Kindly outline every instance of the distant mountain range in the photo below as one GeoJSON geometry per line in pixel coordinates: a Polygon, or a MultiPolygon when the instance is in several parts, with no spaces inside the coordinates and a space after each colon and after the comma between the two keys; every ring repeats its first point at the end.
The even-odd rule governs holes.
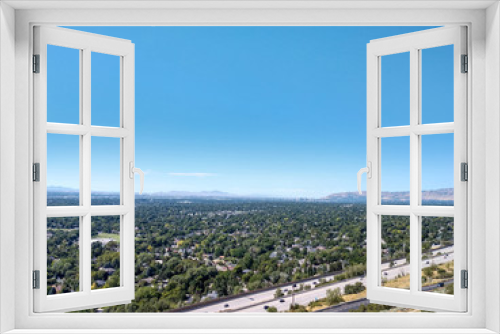
{"type": "MultiPolygon", "coordinates": [[[[244,196],[215,190],[213,191],[190,192],[188,191],[176,191],[149,193],[141,195],[135,195],[139,198],[163,198],[186,199],[193,199],[197,198],[206,199],[247,199],[251,198],[260,199],[267,198],[271,199],[273,197],[257,196],[244,196]]],[[[334,203],[366,203],[366,191],[361,195],[356,192],[341,192],[331,194],[323,198],[316,199],[306,198],[300,200],[331,202],[334,203]]],[[[441,189],[425,191],[422,192],[422,201],[425,203],[431,203],[435,202],[440,203],[445,202],[452,203],[453,199],[454,189],[452,188],[441,189]]],[[[382,192],[382,199],[385,204],[393,203],[396,204],[409,203],[409,192],[382,192]]],[[[48,193],[52,193],[53,196],[64,196],[79,192],[75,189],[62,187],[50,186],[47,189],[48,193]]],[[[92,192],[92,196],[111,196],[118,195],[118,192],[92,192]]],[[[287,198],[279,198],[284,200],[287,198]]]]}
{"type": "MultiPolygon", "coordinates": [[[[168,192],[164,192],[146,193],[140,196],[144,197],[167,198],[243,198],[246,196],[242,196],[225,192],[217,191],[203,191],[199,192],[177,191],[172,191],[168,192]]],[[[77,189],[64,187],[54,186],[47,186],[47,192],[53,194],[64,194],[64,195],[73,193],[75,194],[80,191],[77,189]]],[[[118,192],[113,192],[93,191],[91,195],[100,196],[105,195],[109,196],[114,195],[118,195],[118,192]]]]}
{"type": "Polygon", "coordinates": [[[47,186],[47,192],[50,193],[71,193],[78,192],[78,190],[76,189],[64,187],[56,186],[47,186]]]}
{"type": "MultiPolygon", "coordinates": [[[[445,188],[434,190],[422,191],[422,201],[427,203],[432,202],[453,202],[454,190],[453,188],[445,188]]],[[[337,203],[366,203],[366,191],[361,195],[357,192],[342,192],[340,193],[334,193],[325,197],[324,200],[325,200],[337,203]]],[[[381,196],[384,203],[402,203],[409,202],[409,192],[382,192],[381,196]]]]}
{"type": "MultiPolygon", "coordinates": [[[[47,193],[52,194],[62,195],[64,196],[73,194],[77,194],[79,191],[78,189],[56,186],[48,186],[47,189],[47,193]]],[[[107,192],[100,191],[98,192],[92,192],[92,195],[99,196],[114,196],[112,195],[118,196],[119,192],[111,192],[113,191],[107,192]]]]}

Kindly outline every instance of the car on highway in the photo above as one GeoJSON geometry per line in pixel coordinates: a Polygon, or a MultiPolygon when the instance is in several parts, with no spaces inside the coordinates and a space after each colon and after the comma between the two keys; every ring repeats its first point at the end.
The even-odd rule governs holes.
{"type": "Polygon", "coordinates": [[[280,299],[280,303],[282,303],[286,301],[284,299],[280,299]]]}
{"type": "Polygon", "coordinates": [[[266,305],[264,307],[265,310],[269,309],[269,307],[270,306],[266,305]]]}
{"type": "Polygon", "coordinates": [[[429,264],[431,262],[427,261],[426,260],[426,264],[429,264]]]}
{"type": "Polygon", "coordinates": [[[384,275],[387,276],[389,274],[386,272],[384,272],[384,275]]]}
{"type": "Polygon", "coordinates": [[[228,308],[229,306],[229,304],[224,304],[224,308],[228,308]]]}

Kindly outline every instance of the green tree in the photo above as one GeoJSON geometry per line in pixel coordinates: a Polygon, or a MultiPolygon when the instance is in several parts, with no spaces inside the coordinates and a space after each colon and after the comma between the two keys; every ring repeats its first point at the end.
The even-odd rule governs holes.
{"type": "Polygon", "coordinates": [[[341,294],[340,288],[336,288],[332,290],[328,288],[327,292],[326,301],[329,306],[336,305],[342,302],[344,302],[344,300],[341,294]]]}

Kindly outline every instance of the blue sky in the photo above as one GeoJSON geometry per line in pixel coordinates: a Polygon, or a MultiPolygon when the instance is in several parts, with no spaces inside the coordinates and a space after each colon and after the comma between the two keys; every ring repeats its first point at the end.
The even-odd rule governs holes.
{"type": "MultiPolygon", "coordinates": [[[[136,44],[136,165],[146,172],[145,192],[172,191],[224,191],[237,194],[288,197],[320,197],[336,192],[356,190],[356,173],[366,162],[366,44],[371,40],[421,30],[429,27],[74,27],[79,30],[127,39],[136,44]]],[[[422,118],[423,123],[453,121],[453,75],[450,61],[453,48],[449,46],[423,51],[422,118]]],[[[78,123],[78,52],[50,46],[48,58],[48,121],[78,123]]],[[[409,58],[406,53],[382,58],[382,126],[408,125],[409,120],[409,58]]],[[[92,54],[92,125],[118,126],[119,101],[119,64],[116,56],[92,54]]],[[[423,139],[423,189],[452,187],[453,135],[435,135],[423,139]]],[[[63,135],[48,135],[48,185],[78,188],[78,154],[73,152],[79,140],[63,135]]],[[[92,141],[92,190],[97,191],[119,191],[119,145],[116,140],[98,138],[92,141]]],[[[403,191],[409,188],[408,138],[390,138],[383,141],[382,184],[385,191],[403,191]]]]}

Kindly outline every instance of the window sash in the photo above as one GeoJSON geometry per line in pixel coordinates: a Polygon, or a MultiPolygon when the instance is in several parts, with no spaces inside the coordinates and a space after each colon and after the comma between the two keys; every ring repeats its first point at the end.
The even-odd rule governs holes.
{"type": "Polygon", "coordinates": [[[40,289],[34,289],[34,312],[68,311],[127,303],[134,298],[135,291],[134,262],[134,218],[135,214],[134,199],[134,180],[129,177],[128,166],[134,159],[134,46],[130,41],[60,28],[37,26],[34,30],[34,54],[40,54],[40,72],[34,75],[34,161],[39,162],[41,171],[40,182],[34,183],[34,270],[40,270],[40,289]],[[48,44],[80,50],[80,124],[47,123],[47,48],[48,44]],[[51,217],[80,217],[79,230],[79,291],[65,294],[47,295],[47,220],[51,217]],[[47,156],[47,133],[79,135],[80,146],[80,206],[71,206],[47,207],[47,182],[46,178],[47,156]],[[120,287],[95,290],[91,290],[91,216],[120,215],[120,287]],[[91,52],[97,52],[120,56],[120,127],[116,128],[91,125],[91,52]],[[120,205],[91,206],[91,137],[99,137],[120,138],[120,205]]]}
{"type": "Polygon", "coordinates": [[[371,41],[367,48],[367,160],[372,166],[372,178],[367,180],[367,298],[376,303],[431,310],[459,311],[464,313],[467,309],[467,289],[460,289],[460,271],[467,268],[467,183],[460,180],[460,164],[467,161],[467,76],[460,73],[461,54],[466,54],[466,28],[457,26],[433,29],[371,41]],[[421,124],[420,96],[421,74],[420,69],[421,49],[454,44],[454,123],[421,124]],[[421,287],[421,218],[426,216],[454,217],[454,269],[455,287],[453,296],[420,291],[421,287]],[[421,206],[421,135],[436,134],[454,133],[454,207],[421,206]],[[381,56],[394,54],[404,52],[410,52],[410,126],[382,128],[380,95],[381,83],[381,56]],[[404,215],[410,217],[410,290],[381,287],[381,215],[404,215]],[[403,206],[389,205],[381,205],[381,138],[410,136],[410,205],[403,206]]]}

